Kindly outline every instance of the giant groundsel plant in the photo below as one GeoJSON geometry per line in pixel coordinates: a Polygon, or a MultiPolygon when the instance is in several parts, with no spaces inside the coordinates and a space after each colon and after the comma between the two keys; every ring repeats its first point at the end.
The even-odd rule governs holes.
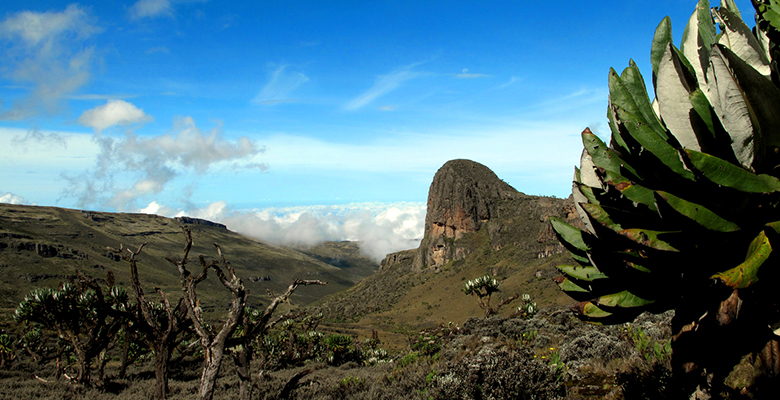
{"type": "Polygon", "coordinates": [[[673,44],[670,18],[666,17],[657,28],[651,47],[652,77],[656,100],[650,101],[643,76],[632,60],[622,74],[610,70],[608,117],[612,134],[609,146],[587,128],[582,134],[584,150],[574,176],[573,197],[582,220],[581,229],[552,218],[553,228],[578,265],[560,266],[559,287],[577,301],[580,318],[596,323],[610,324],[630,321],[643,312],[677,311],[673,323],[676,365],[688,372],[704,367],[709,373],[725,375],[747,353],[763,354],[764,364],[775,375],[780,372],[779,347],[775,331],[780,325],[777,282],[780,271],[780,97],[777,51],[780,10],[777,0],[755,1],[757,27],[753,31],[744,23],[733,0],[725,0],[716,8],[700,0],[686,27],[679,48],[673,44]]]}

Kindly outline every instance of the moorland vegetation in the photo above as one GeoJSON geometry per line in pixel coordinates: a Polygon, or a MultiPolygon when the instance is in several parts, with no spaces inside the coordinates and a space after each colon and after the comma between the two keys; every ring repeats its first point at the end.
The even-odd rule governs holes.
{"type": "MultiPolygon", "coordinates": [[[[679,49],[673,44],[669,18],[658,25],[651,50],[655,101],[651,101],[638,68],[632,61],[622,74],[610,71],[609,145],[586,129],[582,136],[585,149],[575,174],[572,200],[527,197],[498,182],[485,185],[493,195],[463,187],[474,199],[447,199],[450,209],[430,205],[420,249],[389,255],[380,269],[348,289],[322,297],[304,308],[287,305],[292,295],[322,286],[323,280],[289,279],[261,299],[248,295],[241,245],[198,249],[218,256],[212,261],[201,255],[190,265],[193,237],[185,222],[183,257],[168,252],[165,269],[138,269],[162,254],[140,259],[153,245],[105,250],[124,260],[122,269],[102,268],[49,276],[13,306],[15,316],[2,322],[0,337],[0,397],[15,398],[144,399],[148,398],[361,399],[499,399],[775,398],[780,374],[780,309],[774,288],[780,227],[780,150],[780,69],[780,2],[754,0],[757,27],[749,30],[732,0],[725,0],[716,8],[701,0],[688,23],[679,49]],[[578,301],[574,307],[564,306],[563,293],[578,301]],[[553,270],[561,292],[551,294],[553,270]],[[458,207],[477,210],[474,214],[450,212],[458,207]],[[563,247],[547,243],[557,235],[563,247]],[[171,271],[180,284],[170,286],[171,271]]],[[[484,167],[459,160],[440,169],[444,177],[471,171],[481,178],[448,182],[454,187],[493,178],[484,167]]],[[[331,257],[320,248],[283,265],[309,264],[319,273],[345,282],[338,269],[317,263],[331,257]]],[[[59,263],[85,262],[87,251],[71,250],[59,263]]],[[[4,231],[0,238],[22,240],[32,233],[4,231]]],[[[15,257],[28,247],[0,248],[15,257]]],[[[51,256],[52,249],[36,246],[36,255],[51,256]]]]}

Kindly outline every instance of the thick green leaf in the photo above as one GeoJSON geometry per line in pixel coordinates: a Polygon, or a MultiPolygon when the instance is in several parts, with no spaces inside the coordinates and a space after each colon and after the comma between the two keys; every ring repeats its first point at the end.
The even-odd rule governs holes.
{"type": "Polygon", "coordinates": [[[571,225],[564,222],[560,219],[556,217],[550,217],[550,221],[553,228],[561,239],[573,247],[584,252],[590,251],[590,247],[586,244],[583,236],[586,235],[581,230],[571,225]]]}
{"type": "Polygon", "coordinates": [[[658,71],[660,61],[668,44],[672,42],[673,39],[672,32],[671,20],[669,16],[665,16],[659,24],[656,29],[653,40],[651,50],[651,61],[653,72],[653,82],[656,82],[658,71]]]}
{"type": "Polygon", "coordinates": [[[780,221],[774,221],[776,222],[771,222],[766,224],[766,228],[767,227],[775,231],[775,233],[776,233],[780,234],[780,221]]]}
{"type": "Polygon", "coordinates": [[[567,265],[558,265],[556,268],[569,277],[583,281],[592,282],[599,279],[603,279],[607,278],[607,276],[594,267],[573,266],[567,265]]]}
{"type": "Polygon", "coordinates": [[[722,218],[704,206],[687,201],[668,192],[658,191],[657,194],[670,206],[676,211],[686,217],[694,221],[703,228],[718,232],[733,232],[740,229],[738,225],[722,218]]]}
{"type": "Polygon", "coordinates": [[[736,267],[728,270],[724,272],[713,275],[712,278],[720,279],[727,285],[736,289],[747,288],[758,281],[758,271],[771,254],[772,250],[771,243],[763,230],[752,242],[746,260],[736,267]]]}
{"type": "Polygon", "coordinates": [[[596,319],[608,317],[613,315],[613,313],[605,311],[600,308],[595,304],[591,302],[584,303],[582,310],[582,315],[586,317],[596,319]]]}
{"type": "Polygon", "coordinates": [[[659,136],[665,140],[669,138],[666,135],[666,130],[662,127],[655,114],[649,101],[643,81],[639,82],[641,78],[637,68],[634,66],[625,69],[622,77],[618,75],[614,69],[610,69],[608,84],[609,82],[610,103],[634,116],[633,121],[650,127],[659,136]]]}
{"type": "Polygon", "coordinates": [[[629,62],[629,67],[624,69],[620,77],[622,82],[633,98],[639,112],[650,127],[660,135],[663,136],[666,130],[661,123],[653,108],[648,95],[644,79],[632,58],[629,62]]]}
{"type": "Polygon", "coordinates": [[[618,185],[617,187],[625,197],[638,204],[642,204],[648,207],[653,211],[657,211],[654,195],[654,191],[637,184],[628,184],[624,185],[618,185]]]}
{"type": "Polygon", "coordinates": [[[657,230],[634,228],[625,228],[611,219],[610,213],[622,214],[623,219],[631,219],[638,224],[647,219],[638,214],[626,218],[627,212],[621,210],[604,207],[592,204],[581,204],[583,210],[589,215],[592,220],[610,230],[634,242],[650,248],[666,251],[678,251],[673,246],[665,241],[660,239],[660,236],[677,232],[655,231],[657,230]]]}
{"type": "Polygon", "coordinates": [[[641,119],[618,106],[616,109],[619,121],[623,123],[629,133],[646,151],[651,153],[673,172],[681,177],[689,180],[693,180],[694,176],[691,171],[687,169],[683,163],[678,151],[667,142],[665,137],[660,136],[648,126],[641,122],[641,119]]]}
{"type": "Polygon", "coordinates": [[[603,169],[610,175],[622,175],[624,170],[629,173],[635,178],[641,179],[635,169],[623,160],[599,138],[588,129],[581,133],[583,144],[585,149],[591,157],[593,164],[599,168],[603,169]]]}
{"type": "Polygon", "coordinates": [[[629,308],[646,306],[647,305],[652,304],[656,301],[641,298],[626,290],[621,292],[600,297],[596,300],[597,306],[629,308]]]}
{"type": "Polygon", "coordinates": [[[629,146],[626,140],[623,136],[624,133],[620,129],[615,109],[612,102],[611,96],[609,96],[609,104],[607,114],[609,124],[611,132],[611,136],[610,147],[624,154],[636,156],[640,149],[635,149],[629,146]]]}
{"type": "Polygon", "coordinates": [[[558,282],[558,287],[563,291],[572,296],[571,292],[575,296],[580,295],[583,293],[590,293],[590,291],[576,284],[572,281],[567,278],[563,278],[562,280],[558,282]]]}
{"type": "Polygon", "coordinates": [[[772,176],[763,174],[755,174],[742,168],[717,157],[691,150],[685,150],[693,166],[708,180],[719,185],[750,193],[763,193],[774,192],[780,190],[780,180],[772,176]]]}
{"type": "Polygon", "coordinates": [[[582,265],[590,265],[590,260],[585,249],[581,248],[583,246],[587,247],[583,241],[583,232],[576,228],[563,222],[555,217],[551,217],[551,222],[558,235],[559,240],[569,253],[573,259],[582,265]],[[565,236],[558,232],[558,229],[561,229],[565,236]],[[571,243],[567,240],[571,240],[575,243],[571,243]]]}
{"type": "Polygon", "coordinates": [[[722,7],[713,10],[713,14],[717,20],[722,24],[722,33],[718,42],[732,50],[737,56],[759,72],[763,76],[768,78],[771,73],[769,62],[760,43],[739,15],[735,5],[732,11],[729,6],[722,7]]]}

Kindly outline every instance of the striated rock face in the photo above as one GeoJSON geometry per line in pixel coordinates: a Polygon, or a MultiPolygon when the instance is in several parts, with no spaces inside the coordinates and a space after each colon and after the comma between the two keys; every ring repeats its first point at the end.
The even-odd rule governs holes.
{"type": "Polygon", "coordinates": [[[470,252],[469,248],[455,245],[455,241],[462,238],[464,234],[478,231],[490,219],[500,217],[501,213],[500,201],[527,197],[501,180],[486,166],[470,160],[459,159],[446,162],[435,175],[429,191],[424,237],[417,254],[414,264],[416,269],[431,268],[437,269],[448,262],[466,257],[470,252]]]}

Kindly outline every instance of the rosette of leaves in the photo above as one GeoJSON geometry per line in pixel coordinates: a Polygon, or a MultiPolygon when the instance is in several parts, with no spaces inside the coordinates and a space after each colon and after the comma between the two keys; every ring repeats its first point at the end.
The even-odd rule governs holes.
{"type": "MultiPolygon", "coordinates": [[[[780,325],[775,287],[780,241],[780,81],[775,57],[780,13],[775,1],[753,1],[757,12],[757,29],[750,31],[732,0],[724,0],[719,7],[710,9],[708,0],[699,2],[684,31],[680,48],[673,44],[670,17],[663,18],[653,37],[651,56],[655,101],[650,101],[642,75],[633,60],[621,74],[610,70],[608,117],[612,135],[608,145],[586,128],[582,135],[584,150],[574,175],[573,198],[582,222],[581,229],[553,217],[552,226],[578,265],[560,265],[559,287],[577,301],[580,317],[591,322],[609,324],[630,321],[643,312],[677,311],[673,326],[675,339],[716,331],[750,335],[750,342],[732,344],[738,355],[774,346],[773,373],[780,372],[775,331],[780,325]]],[[[681,358],[691,360],[707,364],[700,353],[681,358]]]]}
{"type": "Polygon", "coordinates": [[[467,295],[473,295],[477,297],[479,307],[485,310],[485,316],[486,318],[497,313],[503,306],[513,301],[519,297],[517,294],[508,298],[502,300],[495,306],[490,305],[491,298],[494,293],[500,292],[499,283],[495,278],[490,275],[486,275],[467,281],[461,290],[467,295]]]}
{"type": "Polygon", "coordinates": [[[499,284],[496,279],[489,275],[485,275],[466,282],[462,290],[465,294],[470,295],[490,295],[494,293],[499,291],[499,284]]]}

